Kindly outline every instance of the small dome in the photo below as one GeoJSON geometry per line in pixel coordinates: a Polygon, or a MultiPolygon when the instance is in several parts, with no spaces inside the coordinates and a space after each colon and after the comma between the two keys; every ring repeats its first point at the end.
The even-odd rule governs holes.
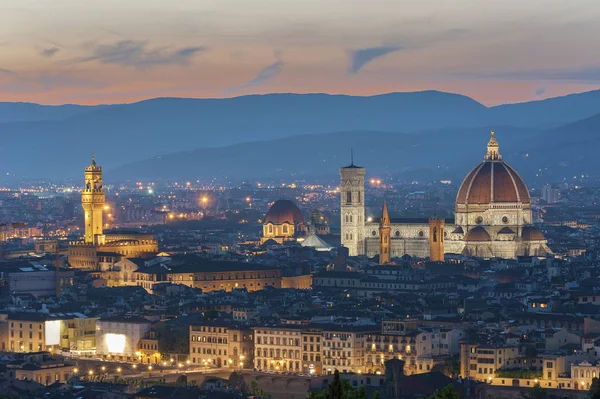
{"type": "Polygon", "coordinates": [[[266,215],[264,224],[272,223],[273,224],[281,224],[285,223],[292,224],[305,223],[301,212],[297,206],[293,202],[289,200],[278,200],[272,205],[266,215]]]}
{"type": "Polygon", "coordinates": [[[541,232],[536,228],[532,226],[527,226],[523,228],[521,238],[526,241],[540,241],[545,240],[545,238],[542,232],[541,232]]]}
{"type": "Polygon", "coordinates": [[[491,238],[489,234],[483,227],[479,226],[468,231],[465,237],[465,241],[478,242],[492,241],[491,240],[491,238]]]}

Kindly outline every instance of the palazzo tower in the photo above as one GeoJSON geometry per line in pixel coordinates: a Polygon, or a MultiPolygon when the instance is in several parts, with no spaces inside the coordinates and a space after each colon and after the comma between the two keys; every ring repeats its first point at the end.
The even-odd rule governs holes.
{"type": "Polygon", "coordinates": [[[103,237],[103,214],[105,202],[105,194],[103,189],[102,176],[102,168],[95,163],[95,159],[93,157],[91,164],[85,168],[84,174],[85,180],[85,185],[82,194],[82,205],[84,212],[85,233],[84,238],[84,242],[90,244],[102,244],[104,240],[103,237]]]}

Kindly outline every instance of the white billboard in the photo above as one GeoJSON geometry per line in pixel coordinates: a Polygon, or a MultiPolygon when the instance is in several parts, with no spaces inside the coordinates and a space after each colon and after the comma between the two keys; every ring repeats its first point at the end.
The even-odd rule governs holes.
{"type": "Polygon", "coordinates": [[[126,336],[122,334],[117,334],[109,333],[104,336],[106,347],[109,353],[121,354],[125,352],[126,340],[126,336]]]}
{"type": "Polygon", "coordinates": [[[61,320],[51,320],[45,322],[45,345],[48,346],[60,345],[61,327],[61,320]]]}

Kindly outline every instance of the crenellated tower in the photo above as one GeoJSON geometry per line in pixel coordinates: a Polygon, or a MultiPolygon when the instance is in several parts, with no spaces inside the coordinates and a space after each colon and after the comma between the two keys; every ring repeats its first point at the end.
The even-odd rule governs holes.
{"type": "Polygon", "coordinates": [[[86,167],[84,173],[85,181],[85,185],[82,192],[82,205],[84,212],[85,233],[84,242],[88,244],[104,244],[103,227],[103,214],[105,203],[105,194],[103,189],[102,176],[102,168],[96,164],[94,156],[90,165],[86,167]]]}
{"type": "Polygon", "coordinates": [[[390,263],[390,254],[391,224],[388,212],[387,205],[386,201],[384,200],[381,219],[379,225],[380,247],[379,264],[386,264],[390,263]]]}
{"type": "Polygon", "coordinates": [[[353,158],[351,164],[340,169],[340,176],[341,180],[340,188],[341,208],[341,244],[348,249],[350,256],[364,255],[365,251],[364,241],[365,215],[364,193],[365,187],[365,168],[354,165],[353,158]]]}

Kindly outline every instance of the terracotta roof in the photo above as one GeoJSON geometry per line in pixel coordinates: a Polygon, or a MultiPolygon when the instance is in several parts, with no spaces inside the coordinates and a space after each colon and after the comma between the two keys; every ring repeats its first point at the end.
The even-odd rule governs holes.
{"type": "Polygon", "coordinates": [[[491,238],[489,234],[483,227],[479,226],[468,231],[465,237],[465,241],[471,241],[480,242],[491,241],[491,238]]]}
{"type": "Polygon", "coordinates": [[[292,201],[288,200],[277,200],[271,207],[267,213],[265,219],[265,224],[269,223],[276,224],[288,223],[291,224],[303,223],[304,221],[302,214],[299,209],[292,201]]]}
{"type": "Polygon", "coordinates": [[[508,227],[504,227],[497,233],[500,234],[515,234],[515,232],[511,229],[508,227]]]}
{"type": "Polygon", "coordinates": [[[536,228],[532,226],[527,226],[523,228],[521,238],[526,241],[532,241],[545,240],[545,238],[543,234],[536,228]]]}

